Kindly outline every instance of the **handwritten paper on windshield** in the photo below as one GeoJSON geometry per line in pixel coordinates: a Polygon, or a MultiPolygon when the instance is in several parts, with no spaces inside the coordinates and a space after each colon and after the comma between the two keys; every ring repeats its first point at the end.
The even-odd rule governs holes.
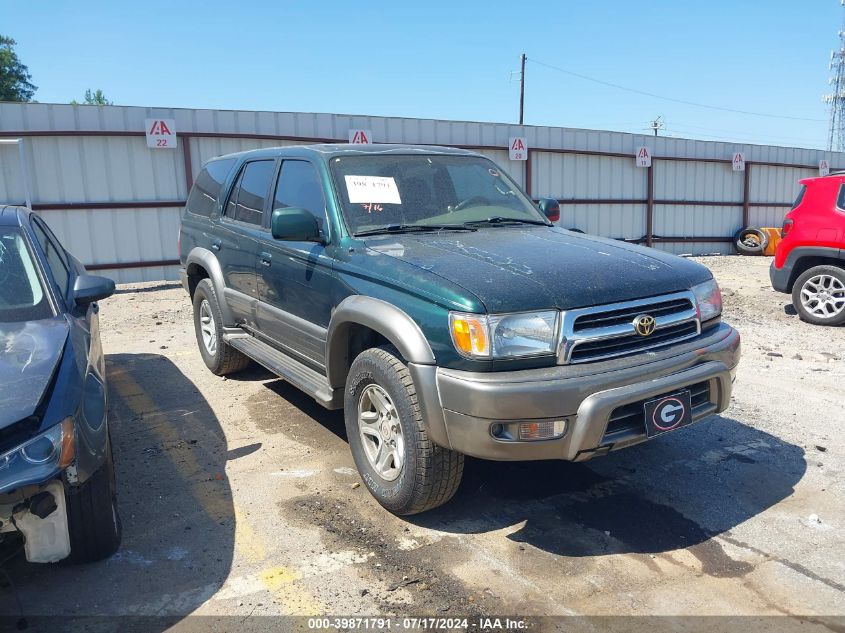
{"type": "Polygon", "coordinates": [[[351,204],[362,203],[401,204],[400,196],[394,177],[362,176],[346,175],[345,179],[349,200],[351,204]]]}

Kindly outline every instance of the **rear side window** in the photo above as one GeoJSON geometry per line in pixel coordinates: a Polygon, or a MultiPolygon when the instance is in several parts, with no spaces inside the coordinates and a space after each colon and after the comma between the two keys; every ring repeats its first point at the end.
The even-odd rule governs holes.
{"type": "Polygon", "coordinates": [[[264,209],[275,167],[275,161],[271,160],[249,162],[245,165],[231,194],[227,205],[226,216],[234,220],[260,226],[263,224],[264,209]]]}
{"type": "MultiPolygon", "coordinates": [[[[792,206],[792,210],[793,209],[797,208],[801,203],[805,194],[806,190],[806,185],[801,185],[799,192],[792,206]]],[[[840,193],[840,200],[841,198],[841,191],[840,193]]]]}
{"type": "Polygon", "coordinates": [[[292,207],[305,209],[317,218],[319,228],[324,229],[325,219],[325,204],[321,185],[314,167],[306,161],[287,160],[283,162],[282,167],[275,191],[273,209],[292,207]]]}
{"type": "Polygon", "coordinates": [[[236,159],[226,159],[209,162],[202,170],[193,186],[187,202],[187,209],[190,213],[208,217],[216,210],[218,200],[220,196],[222,187],[236,159]]]}
{"type": "Polygon", "coordinates": [[[845,184],[841,184],[840,187],[836,205],[839,210],[845,210],[845,184]]]}

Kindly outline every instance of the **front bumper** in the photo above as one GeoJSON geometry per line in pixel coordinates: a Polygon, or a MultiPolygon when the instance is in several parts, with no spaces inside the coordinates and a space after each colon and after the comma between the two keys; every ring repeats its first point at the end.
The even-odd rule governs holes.
{"type": "Polygon", "coordinates": [[[704,400],[693,406],[693,421],[697,422],[727,408],[730,401],[734,371],[739,361],[741,339],[735,329],[720,323],[692,341],[634,356],[598,362],[510,372],[466,372],[426,365],[410,365],[424,421],[433,442],[468,455],[495,460],[525,460],[558,459],[579,461],[645,441],[645,426],[609,430],[608,424],[617,409],[691,386],[706,387],[704,400]],[[561,438],[536,441],[501,440],[492,436],[491,427],[496,424],[518,421],[539,421],[546,419],[567,420],[567,431],[561,438]]]}

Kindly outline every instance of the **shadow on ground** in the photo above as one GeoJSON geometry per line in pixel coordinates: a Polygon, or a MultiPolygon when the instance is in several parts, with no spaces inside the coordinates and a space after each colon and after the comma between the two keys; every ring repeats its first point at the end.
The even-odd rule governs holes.
{"type": "MultiPolygon", "coordinates": [[[[701,559],[704,572],[717,576],[738,576],[751,570],[746,564],[731,560],[713,538],[760,514],[790,495],[806,470],[803,449],[730,417],[719,416],[626,450],[580,464],[561,461],[529,462],[495,462],[467,458],[463,482],[453,500],[439,509],[404,519],[417,525],[453,534],[485,533],[524,524],[507,537],[559,556],[581,557],[626,553],[656,554],[684,548],[701,559]]],[[[269,391],[251,411],[259,425],[290,434],[323,450],[338,450],[338,439],[346,441],[342,412],[328,412],[298,390],[281,380],[264,383],[269,391]],[[293,409],[305,415],[290,415],[293,409]]]]}
{"type": "Polygon", "coordinates": [[[495,462],[467,459],[463,485],[448,506],[410,519],[415,524],[451,533],[484,533],[525,522],[510,538],[558,555],[579,557],[621,553],[659,553],[687,547],[702,561],[705,573],[718,576],[740,575],[750,570],[745,564],[730,560],[711,537],[728,531],[789,496],[806,470],[803,449],[731,418],[721,417],[587,463],[547,462],[495,462]]]}
{"type": "MultiPolygon", "coordinates": [[[[235,518],[230,487],[225,470],[226,461],[258,447],[243,447],[238,455],[229,454],[222,430],[213,412],[193,383],[166,357],[149,354],[120,354],[107,356],[110,402],[110,422],[117,472],[119,510],[123,525],[123,541],[119,552],[108,560],[83,566],[29,565],[21,554],[6,567],[16,585],[27,615],[87,616],[92,615],[144,615],[179,616],[189,614],[221,588],[231,569],[234,546],[235,518]]],[[[6,592],[0,592],[0,611],[12,612],[13,604],[6,592]]],[[[150,619],[149,626],[174,624],[172,620],[150,619]]]]}

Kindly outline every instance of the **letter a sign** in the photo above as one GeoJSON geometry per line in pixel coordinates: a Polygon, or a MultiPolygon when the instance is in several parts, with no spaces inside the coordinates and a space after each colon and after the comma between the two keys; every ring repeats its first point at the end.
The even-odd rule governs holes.
{"type": "Polygon", "coordinates": [[[371,130],[359,129],[349,129],[348,134],[349,144],[372,144],[372,134],[371,130]]]}
{"type": "Polygon", "coordinates": [[[733,156],[732,161],[732,170],[740,172],[745,171],[745,161],[744,154],[740,152],[736,152],[733,156]]]}
{"type": "Polygon", "coordinates": [[[819,176],[826,176],[830,174],[829,166],[829,162],[825,159],[819,160],[819,176]]]}
{"type": "Polygon", "coordinates": [[[509,137],[509,159],[515,161],[524,161],[528,158],[526,137],[509,137]]]}
{"type": "Polygon", "coordinates": [[[145,125],[146,139],[148,148],[177,148],[176,128],[174,119],[146,119],[145,125]]]}
{"type": "Polygon", "coordinates": [[[635,158],[636,158],[636,167],[651,167],[652,161],[652,157],[649,147],[643,146],[638,148],[635,158]]]}

